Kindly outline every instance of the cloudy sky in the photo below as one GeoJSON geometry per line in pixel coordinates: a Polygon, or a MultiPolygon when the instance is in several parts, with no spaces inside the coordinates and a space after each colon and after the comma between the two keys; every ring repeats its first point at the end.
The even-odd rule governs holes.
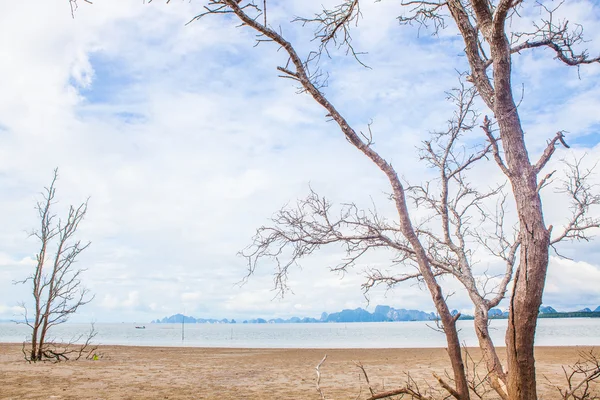
{"type": "MultiPolygon", "coordinates": [[[[31,272],[38,243],[28,235],[38,224],[34,207],[55,166],[59,168],[57,214],[89,197],[89,212],[79,230],[79,238],[93,242],[76,264],[87,270],[82,281],[96,297],[75,319],[81,321],[147,321],[180,312],[199,317],[234,318],[308,316],[318,317],[321,312],[382,304],[433,311],[428,294],[412,284],[371,292],[369,305],[361,293],[362,271],[369,266],[385,267],[393,253],[370,253],[345,277],[327,271],[344,256],[338,247],[325,248],[308,258],[289,276],[293,293],[274,299],[272,262],[265,260],[246,285],[236,284],[246,275],[246,263],[237,253],[250,243],[253,233],[281,207],[307,195],[309,186],[335,203],[354,202],[363,208],[375,203],[382,214],[395,216],[386,194],[390,191],[382,173],[346,142],[337,128],[308,96],[297,94],[293,82],[277,77],[276,66],[286,62],[281,52],[268,42],[254,48],[254,33],[221,15],[184,25],[202,10],[203,0],[144,3],[140,0],[96,0],[93,5],[82,3],[73,20],[67,0],[5,1],[0,16],[0,319],[19,318],[19,303],[30,298],[30,287],[12,284],[31,272]]],[[[371,121],[377,149],[411,183],[425,182],[432,174],[418,159],[416,148],[433,130],[442,129],[453,110],[443,94],[457,84],[457,71],[466,70],[461,41],[452,25],[435,37],[425,30],[399,26],[395,17],[402,13],[397,1],[363,2],[363,18],[354,32],[354,45],[371,69],[363,68],[340,50],[321,62],[330,79],[324,92],[357,130],[364,130],[371,121]]],[[[538,156],[553,133],[565,129],[572,150],[558,150],[557,159],[585,155],[589,166],[600,158],[600,64],[577,69],[563,66],[545,49],[516,56],[514,83],[532,157],[538,156]]],[[[600,247],[595,243],[561,245],[562,252],[574,260],[552,257],[544,303],[565,310],[600,306],[600,247]]],[[[295,15],[309,16],[333,1],[271,1],[269,19],[306,55],[316,43],[310,41],[311,29],[288,23],[295,15]]],[[[562,15],[584,25],[590,54],[600,53],[600,6],[592,1],[569,1],[561,8],[562,15]]],[[[544,198],[546,221],[560,227],[568,215],[566,200],[549,187],[544,198]]],[[[503,180],[493,162],[483,161],[471,175],[476,185],[503,180]]],[[[469,311],[470,305],[458,285],[447,279],[451,307],[469,311]]],[[[539,18],[539,9],[531,7],[523,11],[524,18],[539,18]]],[[[493,262],[483,257],[479,266],[486,270],[493,262]]],[[[476,131],[470,140],[480,140],[484,134],[476,131]]],[[[513,25],[529,28],[529,19],[513,25]]]]}

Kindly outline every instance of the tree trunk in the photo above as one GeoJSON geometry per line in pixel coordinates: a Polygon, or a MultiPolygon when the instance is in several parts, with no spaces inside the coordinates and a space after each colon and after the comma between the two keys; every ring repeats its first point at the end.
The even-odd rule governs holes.
{"type": "Polygon", "coordinates": [[[514,280],[514,285],[510,301],[509,319],[506,337],[508,369],[508,392],[510,400],[537,400],[534,352],[534,335],[545,282],[548,261],[549,233],[544,224],[541,201],[537,188],[537,172],[530,162],[524,138],[524,134],[512,92],[511,77],[511,58],[509,42],[503,30],[496,30],[491,46],[491,53],[494,60],[493,66],[495,93],[494,110],[499,129],[518,215],[520,228],[520,258],[514,280]]]}
{"type": "Polygon", "coordinates": [[[537,400],[534,352],[534,338],[539,308],[541,304],[547,269],[548,259],[549,233],[544,224],[541,201],[537,189],[537,174],[529,161],[519,120],[515,111],[511,113],[498,113],[505,118],[498,118],[501,129],[502,138],[508,166],[511,172],[510,177],[519,218],[521,247],[519,264],[515,274],[513,291],[511,296],[508,325],[506,337],[508,368],[508,391],[510,400],[537,400]]]}
{"type": "Polygon", "coordinates": [[[535,183],[535,177],[526,180],[529,196],[517,195],[517,207],[519,211],[521,230],[521,242],[520,261],[516,272],[513,291],[510,301],[510,311],[506,336],[508,368],[508,390],[510,398],[516,400],[528,400],[537,399],[534,351],[534,337],[539,309],[541,303],[548,262],[549,233],[544,224],[540,198],[531,186],[535,183]]]}
{"type": "Polygon", "coordinates": [[[488,309],[474,301],[476,308],[474,318],[474,324],[480,347],[486,363],[490,385],[503,400],[508,400],[508,397],[505,386],[507,381],[503,368],[496,351],[495,347],[489,334],[488,321],[489,323],[488,313],[488,309]]]}
{"type": "Polygon", "coordinates": [[[33,361],[38,361],[37,354],[38,343],[37,342],[38,330],[38,326],[37,321],[33,329],[32,336],[30,356],[30,360],[33,361]]]}
{"type": "MultiPolygon", "coordinates": [[[[42,360],[44,353],[43,355],[45,345],[45,341],[46,333],[47,329],[44,323],[44,327],[43,327],[39,336],[38,349],[38,360],[42,360]]],[[[46,318],[44,321],[48,320],[46,318]]]]}
{"type": "Polygon", "coordinates": [[[501,114],[505,118],[497,118],[502,131],[511,133],[502,136],[508,167],[511,172],[510,177],[519,218],[521,247],[519,264],[515,274],[513,291],[511,296],[508,325],[506,336],[508,371],[508,392],[510,400],[537,400],[534,352],[534,338],[539,308],[541,304],[547,269],[548,259],[549,233],[545,226],[543,218],[541,200],[537,191],[537,177],[534,169],[529,161],[518,116],[514,113],[501,114]]]}

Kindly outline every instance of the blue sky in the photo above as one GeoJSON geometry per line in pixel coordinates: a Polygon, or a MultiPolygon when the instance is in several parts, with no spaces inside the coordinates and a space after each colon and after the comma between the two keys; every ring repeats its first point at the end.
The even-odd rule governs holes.
{"type": "MultiPolygon", "coordinates": [[[[387,200],[388,185],[380,172],[345,141],[335,124],[327,122],[324,111],[305,95],[298,95],[292,81],[278,78],[275,67],[286,60],[270,43],[253,47],[254,33],[225,18],[209,18],[184,26],[202,7],[201,1],[144,4],[140,1],[103,0],[81,6],[72,20],[66,0],[35,0],[36,6],[11,1],[0,17],[0,75],[4,77],[0,99],[0,205],[0,320],[19,316],[18,302],[28,300],[29,288],[11,284],[30,272],[37,243],[26,234],[37,226],[34,205],[56,166],[59,170],[57,211],[90,197],[89,213],[81,228],[80,238],[93,241],[78,263],[87,269],[84,282],[97,297],[76,316],[81,321],[147,321],[183,311],[192,316],[224,318],[319,316],[321,312],[368,306],[360,288],[364,267],[389,265],[390,253],[372,253],[343,278],[328,271],[344,254],[338,247],[325,248],[307,259],[290,276],[294,294],[273,301],[272,264],[265,261],[245,286],[236,285],[245,275],[245,260],[236,255],[281,206],[306,196],[310,186],[337,204],[352,201],[366,208],[374,202],[382,213],[393,218],[393,208],[387,200]]],[[[461,44],[452,25],[435,37],[397,24],[398,4],[391,2],[365,2],[353,43],[371,69],[365,69],[338,50],[321,65],[330,75],[326,95],[359,131],[371,122],[377,150],[410,182],[420,183],[432,175],[418,159],[416,148],[434,130],[442,128],[453,111],[444,94],[458,83],[456,71],[466,67],[461,44]]],[[[561,65],[547,50],[520,54],[515,61],[515,90],[524,94],[520,110],[532,156],[536,158],[556,131],[565,130],[572,149],[557,151],[557,159],[585,154],[591,164],[600,157],[600,65],[585,66],[579,71],[561,65]]],[[[565,253],[573,255],[574,262],[552,257],[544,302],[560,310],[600,306],[600,267],[597,242],[562,246],[565,253]]],[[[269,15],[304,55],[312,48],[311,31],[287,22],[294,16],[318,13],[320,3],[296,0],[273,3],[269,15]]],[[[593,1],[576,1],[563,5],[564,15],[584,25],[590,54],[600,53],[600,8],[593,1]]],[[[405,284],[392,291],[374,290],[369,307],[386,303],[397,308],[433,309],[428,294],[415,285],[405,284]]],[[[557,226],[566,218],[564,200],[550,188],[543,197],[547,221],[557,226]]],[[[484,162],[471,174],[475,185],[503,179],[492,162],[484,162]]],[[[469,311],[470,303],[456,282],[444,281],[448,292],[457,292],[450,300],[450,307],[469,311]]],[[[483,257],[481,267],[493,267],[493,261],[483,257]]],[[[535,10],[526,9],[525,17],[538,15],[535,10]]],[[[476,131],[469,141],[482,140],[476,131]]]]}

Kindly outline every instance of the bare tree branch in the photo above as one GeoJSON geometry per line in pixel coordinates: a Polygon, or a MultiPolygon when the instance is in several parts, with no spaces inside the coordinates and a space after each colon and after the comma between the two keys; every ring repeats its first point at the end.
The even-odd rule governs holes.
{"type": "Polygon", "coordinates": [[[433,26],[433,33],[436,34],[442,29],[446,28],[446,18],[441,12],[442,9],[447,6],[447,2],[440,2],[418,1],[403,1],[402,4],[404,10],[408,11],[407,15],[398,16],[398,21],[402,24],[406,24],[411,25],[415,23],[429,30],[431,23],[433,26]]]}
{"type": "Polygon", "coordinates": [[[564,132],[560,131],[562,132],[558,132],[555,136],[548,144],[542,155],[534,167],[534,170],[538,173],[543,169],[554,153],[556,148],[556,143],[560,141],[561,144],[566,148],[571,148],[566,143],[564,139],[564,132]]]}
{"type": "Polygon", "coordinates": [[[378,248],[389,248],[395,251],[406,260],[414,260],[416,256],[414,251],[403,239],[398,227],[390,224],[383,218],[371,211],[359,210],[355,204],[344,204],[338,214],[332,211],[332,204],[311,190],[307,198],[297,202],[296,206],[282,209],[272,218],[273,226],[258,229],[252,244],[241,253],[248,261],[248,275],[253,273],[259,260],[265,257],[275,259],[278,264],[275,279],[277,289],[283,294],[287,289],[287,275],[290,267],[306,256],[311,254],[322,246],[337,243],[345,249],[346,257],[340,264],[331,269],[342,272],[353,266],[358,259],[371,249],[378,248]],[[283,255],[288,261],[283,264],[279,260],[283,255]],[[284,254],[288,250],[291,254],[284,254]]]}
{"type": "Polygon", "coordinates": [[[573,161],[564,161],[567,168],[566,173],[566,177],[559,192],[569,195],[571,201],[570,208],[572,214],[569,220],[565,225],[562,231],[556,237],[552,238],[550,242],[557,254],[558,254],[554,245],[564,240],[589,241],[591,238],[588,233],[592,229],[600,227],[600,217],[589,217],[590,207],[600,205],[600,197],[597,186],[590,183],[590,178],[593,174],[597,164],[588,169],[584,169],[582,165],[585,156],[573,161]]]}
{"type": "Polygon", "coordinates": [[[492,153],[497,164],[500,168],[503,173],[508,177],[510,177],[510,172],[504,162],[500,154],[500,150],[498,144],[499,139],[494,136],[491,127],[491,121],[486,115],[484,118],[483,124],[481,127],[486,135],[492,147],[492,153]]]}
{"type": "Polygon", "coordinates": [[[314,36],[315,40],[319,41],[319,46],[314,59],[318,60],[323,53],[329,55],[328,47],[331,43],[334,47],[346,49],[346,54],[351,54],[361,65],[370,68],[360,60],[359,56],[364,53],[357,52],[352,45],[352,37],[350,32],[352,25],[356,26],[362,15],[361,13],[359,0],[345,0],[332,9],[323,8],[322,12],[311,18],[297,17],[292,21],[302,23],[302,25],[313,24],[317,25],[314,36]]]}
{"type": "Polygon", "coordinates": [[[389,398],[396,396],[409,395],[412,400],[434,400],[432,396],[428,395],[426,391],[422,391],[412,377],[407,373],[407,381],[405,386],[393,390],[376,393],[370,382],[367,372],[361,362],[354,361],[355,365],[359,368],[366,381],[371,396],[366,399],[369,400],[373,400],[389,398]]]}
{"type": "Polygon", "coordinates": [[[357,361],[354,361],[355,364],[361,371],[362,372],[368,387],[371,397],[375,395],[375,392],[371,384],[367,373],[364,367],[361,362],[357,361]]]}
{"type": "Polygon", "coordinates": [[[547,16],[539,22],[534,24],[535,31],[531,32],[514,33],[513,36],[520,42],[514,45],[511,50],[512,53],[518,53],[523,50],[541,47],[548,47],[554,51],[557,59],[570,66],[575,66],[600,62],[600,56],[591,58],[586,51],[577,52],[574,47],[584,42],[583,29],[581,25],[576,24],[574,29],[570,29],[570,23],[567,19],[557,20],[554,15],[557,10],[561,7],[564,1],[560,1],[554,8],[550,8],[541,2],[537,2],[537,4],[547,16]]]}
{"type": "Polygon", "coordinates": [[[438,381],[441,386],[453,397],[459,400],[461,399],[461,398],[460,394],[455,391],[452,387],[439,376],[437,374],[433,373],[434,378],[438,381]]]}
{"type": "Polygon", "coordinates": [[[562,388],[557,385],[555,385],[563,400],[599,400],[600,396],[594,393],[591,384],[600,380],[600,360],[596,355],[592,349],[588,353],[580,353],[581,359],[569,368],[570,371],[563,367],[564,374],[567,382],[567,388],[562,388]]]}

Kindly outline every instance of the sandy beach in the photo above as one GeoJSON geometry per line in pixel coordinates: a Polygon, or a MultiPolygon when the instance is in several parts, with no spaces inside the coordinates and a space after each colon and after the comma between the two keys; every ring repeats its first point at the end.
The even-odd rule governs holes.
{"type": "MultiPolygon", "coordinates": [[[[448,364],[445,349],[254,349],[103,346],[98,350],[102,357],[96,361],[86,360],[56,364],[46,363],[29,364],[23,361],[20,344],[0,344],[0,399],[254,399],[319,399],[315,384],[316,380],[315,368],[324,355],[328,356],[321,368],[321,387],[327,399],[346,399],[367,398],[368,389],[354,361],[360,361],[364,366],[375,390],[392,390],[405,382],[407,371],[418,383],[426,379],[432,382],[432,371],[442,375],[448,364]]],[[[539,387],[545,400],[559,398],[557,390],[549,383],[562,384],[564,380],[562,365],[575,363],[581,351],[590,351],[589,347],[540,347],[535,350],[538,363],[539,387]]],[[[470,353],[476,360],[479,356],[478,351],[474,350],[470,353]]]]}

